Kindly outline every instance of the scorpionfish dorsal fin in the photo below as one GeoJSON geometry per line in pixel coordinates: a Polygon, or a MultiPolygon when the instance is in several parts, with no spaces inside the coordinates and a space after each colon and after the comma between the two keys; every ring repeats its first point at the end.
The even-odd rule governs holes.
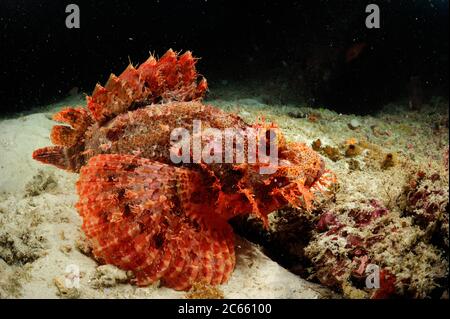
{"type": "Polygon", "coordinates": [[[207,91],[207,84],[206,79],[198,75],[195,66],[197,59],[193,57],[191,52],[187,51],[180,56],[170,48],[159,60],[152,55],[142,64],[137,69],[130,64],[119,76],[111,74],[105,86],[97,84],[91,96],[87,96],[87,105],[95,121],[100,122],[143,105],[161,102],[184,101],[188,101],[201,99],[207,91]]]}

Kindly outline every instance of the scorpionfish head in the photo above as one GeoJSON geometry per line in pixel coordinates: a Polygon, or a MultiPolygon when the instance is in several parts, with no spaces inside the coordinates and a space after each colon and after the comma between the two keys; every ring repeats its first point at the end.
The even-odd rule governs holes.
{"type": "Polygon", "coordinates": [[[273,124],[263,126],[259,123],[257,128],[266,128],[258,132],[258,139],[267,142],[266,153],[263,157],[258,152],[258,161],[251,163],[240,169],[244,176],[240,181],[238,187],[252,205],[253,214],[259,217],[267,227],[268,224],[267,215],[290,204],[295,207],[311,210],[313,206],[312,204],[317,194],[330,195],[336,183],[336,178],[335,174],[326,169],[323,161],[319,154],[303,143],[293,142],[287,142],[280,129],[273,124]],[[270,155],[274,147],[277,151],[275,157],[270,155]]]}

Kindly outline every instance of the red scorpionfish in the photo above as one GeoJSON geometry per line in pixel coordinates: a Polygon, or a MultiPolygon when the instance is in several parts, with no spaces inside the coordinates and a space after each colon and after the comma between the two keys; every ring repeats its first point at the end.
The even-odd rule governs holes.
{"type": "MultiPolygon", "coordinates": [[[[80,174],[76,187],[80,199],[76,205],[83,222],[82,227],[94,256],[100,263],[111,264],[134,273],[133,282],[143,287],[159,280],[162,285],[179,290],[188,290],[195,283],[217,285],[227,281],[235,267],[234,235],[228,221],[233,215],[254,214],[268,226],[268,214],[287,205],[310,209],[316,193],[327,194],[336,180],[334,174],[324,168],[324,163],[317,153],[302,143],[287,142],[275,124],[248,124],[237,116],[200,102],[207,90],[207,80],[198,75],[195,66],[196,60],[189,51],[180,55],[169,49],[159,60],[152,56],[137,68],[129,65],[120,76],[111,75],[105,86],[97,85],[92,95],[87,97],[87,107],[66,108],[54,115],[54,120],[67,124],[54,126],[51,133],[52,146],[35,150],[32,157],[38,161],[80,174]],[[258,129],[256,139],[267,138],[267,130],[273,130],[277,147],[278,165],[272,174],[261,174],[260,169],[271,164],[248,160],[238,163],[207,163],[202,159],[196,162],[175,164],[171,157],[171,131],[180,127],[192,132],[194,119],[202,122],[202,130],[232,128],[241,133],[250,128],[258,129]]],[[[245,146],[249,144],[250,138],[242,136],[245,146]]],[[[201,146],[212,142],[201,139],[201,146]]],[[[187,155],[192,160],[194,156],[192,151],[187,155]]]]}

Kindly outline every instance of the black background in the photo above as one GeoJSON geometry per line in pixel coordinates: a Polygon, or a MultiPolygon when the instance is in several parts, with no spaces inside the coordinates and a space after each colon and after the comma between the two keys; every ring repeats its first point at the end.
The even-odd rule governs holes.
{"type": "Polygon", "coordinates": [[[44,300],[2,299],[0,303],[2,310],[10,310],[18,315],[30,315],[39,312],[45,312],[48,317],[60,318],[61,314],[69,311],[75,317],[84,316],[88,313],[100,317],[117,318],[141,316],[146,313],[151,317],[184,318],[263,318],[267,319],[274,318],[303,318],[312,314],[322,318],[347,318],[355,313],[364,314],[365,318],[381,318],[392,316],[409,318],[418,317],[425,317],[431,313],[444,313],[448,306],[448,300],[438,300],[434,299],[416,300],[403,299],[391,300],[360,300],[338,299],[302,300],[296,299],[282,300],[272,299],[268,300],[252,299],[201,300],[197,299],[160,300],[120,300],[114,299],[92,300],[81,299],[63,300],[44,300]],[[209,305],[222,310],[224,304],[228,305],[235,304],[262,304],[271,304],[272,312],[268,314],[227,314],[215,313],[209,316],[194,314],[178,314],[179,306],[192,305],[209,305]]]}
{"type": "Polygon", "coordinates": [[[130,60],[136,64],[146,60],[150,51],[160,56],[168,49],[193,51],[195,55],[202,58],[198,65],[198,70],[208,78],[211,90],[224,79],[236,83],[244,79],[257,79],[262,82],[278,79],[288,84],[292,91],[302,91],[312,104],[323,103],[344,112],[367,112],[378,109],[383,103],[406,96],[410,76],[419,76],[428,96],[439,94],[448,96],[448,0],[416,1],[408,0],[376,1],[332,0],[290,1],[234,1],[228,0],[186,1],[94,1],[0,0],[0,98],[1,112],[21,111],[62,98],[75,86],[90,94],[96,82],[104,83],[111,72],[120,73],[130,60]],[[379,4],[381,11],[381,28],[368,30],[365,26],[365,6],[371,2],[379,4]],[[71,3],[79,4],[81,14],[81,29],[67,29],[65,25],[65,6],[71,3]],[[362,42],[368,45],[352,63],[345,63],[345,53],[353,44],[362,42]]]}

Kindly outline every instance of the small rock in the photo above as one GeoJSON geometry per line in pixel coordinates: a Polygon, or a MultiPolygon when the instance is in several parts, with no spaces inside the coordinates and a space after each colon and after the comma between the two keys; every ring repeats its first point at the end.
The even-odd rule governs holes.
{"type": "Polygon", "coordinates": [[[352,171],[359,170],[361,169],[360,164],[360,162],[354,159],[350,159],[348,162],[349,171],[350,170],[352,171]]]}
{"type": "Polygon", "coordinates": [[[88,241],[87,240],[84,236],[80,236],[80,238],[76,240],[75,246],[80,252],[87,256],[90,256],[91,254],[92,249],[89,245],[88,241]]]}
{"type": "Polygon", "coordinates": [[[72,250],[72,246],[67,244],[65,245],[60,246],[60,251],[64,253],[65,254],[69,254],[72,250]]]}
{"type": "Polygon", "coordinates": [[[187,292],[186,297],[188,299],[224,299],[224,295],[222,291],[218,288],[217,287],[201,283],[194,283],[191,289],[187,292]]]}
{"type": "Polygon", "coordinates": [[[359,128],[361,125],[361,123],[356,119],[352,119],[348,125],[350,129],[354,130],[359,128]]]}
{"type": "Polygon", "coordinates": [[[63,277],[56,277],[52,280],[57,288],[57,295],[63,298],[72,299],[76,299],[80,297],[81,293],[79,289],[75,287],[69,287],[65,284],[67,280],[63,277]]]}
{"type": "Polygon", "coordinates": [[[321,140],[319,139],[316,140],[312,142],[312,147],[314,151],[320,151],[322,144],[321,140]]]}
{"type": "Polygon", "coordinates": [[[129,276],[126,271],[124,271],[112,265],[102,265],[97,267],[92,280],[92,284],[95,288],[108,287],[113,287],[118,284],[128,282],[129,276]]]}

